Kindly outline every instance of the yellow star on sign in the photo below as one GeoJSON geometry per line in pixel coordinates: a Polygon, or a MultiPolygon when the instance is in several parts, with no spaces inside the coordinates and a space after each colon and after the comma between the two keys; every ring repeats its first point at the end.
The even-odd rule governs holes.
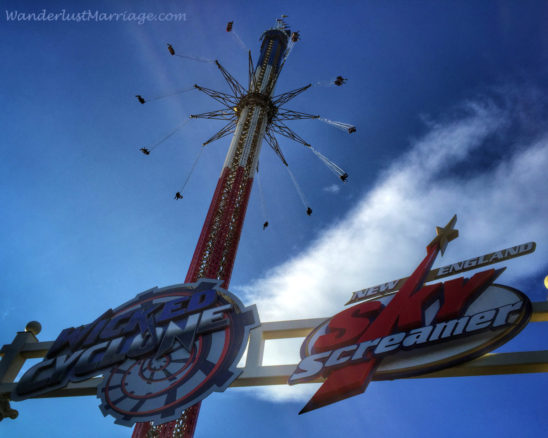
{"type": "Polygon", "coordinates": [[[437,243],[439,246],[441,254],[443,255],[448,243],[458,237],[458,230],[452,228],[456,225],[457,217],[455,214],[452,219],[451,219],[444,228],[436,226],[436,232],[437,236],[433,239],[427,247],[427,249],[433,246],[437,243]]]}

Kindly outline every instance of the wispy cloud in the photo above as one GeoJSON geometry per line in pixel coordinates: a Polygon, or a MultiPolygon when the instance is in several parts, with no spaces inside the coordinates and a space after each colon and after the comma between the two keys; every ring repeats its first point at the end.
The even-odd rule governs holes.
{"type": "Polygon", "coordinates": [[[330,193],[335,194],[339,193],[340,189],[340,186],[336,184],[333,184],[329,186],[323,188],[324,191],[330,193]]]}
{"type": "MultiPolygon", "coordinates": [[[[465,177],[457,168],[467,165],[491,141],[510,141],[499,134],[508,131],[515,115],[490,101],[467,103],[460,116],[441,122],[429,123],[429,132],[411,145],[409,151],[380,176],[376,184],[344,219],[326,230],[302,253],[271,270],[263,277],[242,288],[248,302],[256,302],[262,321],[329,316],[343,307],[351,291],[408,275],[425,254],[424,247],[433,238],[434,225],[444,225],[456,212],[460,237],[450,245],[444,259],[437,260],[439,265],[533,240],[538,242],[537,253],[511,262],[511,268],[500,279],[514,286],[519,277],[531,275],[546,267],[548,252],[548,228],[545,221],[548,216],[548,177],[548,132],[514,148],[503,144],[508,153],[494,165],[465,177]]],[[[272,387],[256,390],[256,394],[273,400],[307,398],[313,390],[308,384],[298,387],[272,387]]]]}

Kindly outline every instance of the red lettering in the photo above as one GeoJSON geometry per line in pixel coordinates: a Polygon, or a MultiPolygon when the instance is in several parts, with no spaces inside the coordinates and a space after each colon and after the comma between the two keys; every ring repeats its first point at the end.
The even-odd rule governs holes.
{"type": "MultiPolygon", "coordinates": [[[[411,276],[405,282],[400,290],[380,314],[367,328],[363,334],[359,337],[357,342],[361,342],[390,334],[397,322],[401,319],[399,323],[405,326],[414,325],[418,313],[422,319],[423,306],[433,295],[439,293],[440,289],[435,287],[421,288],[439,250],[439,246],[437,243],[427,248],[427,255],[411,276]]],[[[343,368],[337,369],[330,373],[326,380],[300,413],[302,413],[357,394],[363,392],[371,379],[378,364],[379,359],[371,359],[367,361],[353,364],[343,368]]]]}
{"type": "Polygon", "coordinates": [[[319,337],[313,347],[313,354],[331,350],[354,343],[360,337],[370,324],[371,318],[373,318],[382,310],[383,306],[380,302],[376,301],[362,303],[352,307],[332,317],[327,326],[327,333],[319,337]]]}
{"type": "Polygon", "coordinates": [[[444,283],[444,302],[436,316],[436,321],[444,321],[460,317],[466,310],[467,306],[497,278],[502,273],[503,269],[499,270],[491,269],[477,273],[472,277],[465,281],[464,276],[444,283]]]}
{"type": "MultiPolygon", "coordinates": [[[[424,322],[424,312],[428,306],[440,297],[442,289],[441,282],[437,284],[429,285],[425,286],[409,297],[403,297],[400,300],[398,294],[392,301],[397,300],[394,304],[389,306],[389,311],[386,316],[387,321],[383,324],[391,325],[392,329],[396,320],[398,331],[406,331],[423,326],[424,322]]],[[[383,325],[382,320],[379,324],[379,328],[382,332],[383,325]]],[[[367,339],[373,339],[369,335],[367,339]]],[[[392,330],[386,334],[392,333],[392,330]]]]}

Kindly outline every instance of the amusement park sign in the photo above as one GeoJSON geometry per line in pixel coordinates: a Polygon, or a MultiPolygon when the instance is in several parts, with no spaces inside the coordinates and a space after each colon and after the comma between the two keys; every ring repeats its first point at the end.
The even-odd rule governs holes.
{"type": "MultiPolygon", "coordinates": [[[[300,413],[306,412],[363,392],[371,379],[381,380],[415,376],[446,368],[478,357],[499,346],[517,334],[527,325],[531,314],[531,303],[523,293],[508,286],[493,284],[504,269],[489,269],[478,272],[468,279],[460,277],[444,282],[424,285],[437,254],[444,251],[448,242],[459,235],[452,227],[456,221],[456,216],[446,227],[437,229],[438,235],[427,247],[427,255],[412,275],[404,280],[396,294],[381,293],[378,289],[360,296],[354,292],[353,299],[367,300],[337,314],[316,327],[306,338],[301,348],[302,359],[289,380],[290,385],[325,377],[324,383],[300,413]]],[[[512,257],[532,252],[536,244],[532,242],[505,251],[472,259],[466,263],[466,268],[481,267],[512,257]]],[[[437,274],[449,272],[451,267],[437,269],[437,274]]],[[[454,274],[465,268],[463,264],[454,274]]]]}
{"type": "MultiPolygon", "coordinates": [[[[368,288],[352,295],[354,305],[327,319],[270,322],[261,325],[255,305],[245,307],[236,296],[221,288],[221,280],[202,279],[196,282],[148,290],[115,309],[109,310],[89,324],[63,330],[54,342],[43,343],[44,360],[26,371],[18,382],[14,381],[19,368],[12,375],[13,386],[3,393],[15,401],[61,393],[83,384],[101,399],[100,408],[103,414],[113,416],[116,423],[128,426],[136,423],[160,425],[178,419],[184,410],[196,404],[215,391],[223,391],[231,385],[250,386],[288,383],[295,384],[323,380],[323,384],[301,412],[306,412],[364,392],[371,380],[384,380],[423,375],[452,367],[479,357],[501,345],[521,331],[530,320],[533,305],[523,293],[511,287],[494,283],[506,268],[493,268],[488,265],[534,252],[536,245],[530,242],[436,269],[431,268],[437,257],[458,234],[454,217],[444,228],[437,227],[437,236],[427,247],[424,259],[409,277],[387,283],[390,287],[368,288]],[[307,335],[301,349],[301,360],[297,365],[262,366],[265,340],[307,335]],[[237,367],[249,339],[249,347],[244,368],[237,367]],[[472,269],[478,270],[466,279],[461,273],[472,269]],[[437,280],[448,275],[454,277],[441,282],[437,280]],[[100,375],[103,379],[87,380],[100,375]]],[[[2,347],[5,356],[0,364],[0,380],[11,366],[15,354],[26,351],[20,341],[29,337],[19,333],[12,344],[2,347]]],[[[4,408],[0,414],[12,416],[14,411],[4,408]]]]}
{"type": "Polygon", "coordinates": [[[114,310],[109,310],[90,324],[63,330],[49,350],[44,360],[31,368],[24,374],[10,396],[11,400],[21,400],[40,395],[65,386],[70,382],[77,382],[102,374],[104,378],[96,393],[102,402],[100,408],[104,415],[109,414],[116,418],[116,423],[129,426],[137,422],[153,421],[160,424],[177,419],[186,408],[200,401],[214,391],[223,391],[242,373],[235,368],[244,351],[250,330],[260,324],[255,306],[244,307],[237,297],[219,287],[221,281],[203,279],[197,282],[148,290],[114,310]]]}

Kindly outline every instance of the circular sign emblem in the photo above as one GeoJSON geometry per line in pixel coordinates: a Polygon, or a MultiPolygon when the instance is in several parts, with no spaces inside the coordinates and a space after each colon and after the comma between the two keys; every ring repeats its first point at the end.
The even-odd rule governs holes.
{"type": "Polygon", "coordinates": [[[237,297],[219,287],[220,280],[202,280],[197,283],[173,286],[147,291],[114,310],[110,321],[121,321],[126,324],[139,326],[139,331],[131,337],[122,338],[118,343],[120,351],[126,352],[126,359],[105,372],[103,380],[98,389],[98,396],[102,401],[100,408],[104,415],[113,415],[117,424],[130,425],[135,423],[152,421],[157,425],[177,419],[186,408],[200,401],[214,391],[223,391],[241,374],[236,366],[242,355],[248,338],[249,330],[260,325],[256,306],[244,307],[237,297]],[[136,310],[140,315],[135,323],[136,310]]]}
{"type": "Polygon", "coordinates": [[[129,426],[137,422],[152,422],[160,424],[177,419],[186,408],[202,400],[214,391],[224,391],[242,372],[236,367],[244,351],[251,329],[260,325],[255,305],[245,307],[237,297],[220,287],[221,281],[202,279],[197,282],[147,290],[114,310],[110,309],[94,321],[85,325],[64,329],[50,347],[44,360],[36,364],[24,373],[10,395],[11,400],[23,400],[63,388],[69,383],[82,381],[102,374],[103,378],[97,389],[97,395],[102,401],[100,408],[103,414],[115,417],[116,423],[129,426]]]}

